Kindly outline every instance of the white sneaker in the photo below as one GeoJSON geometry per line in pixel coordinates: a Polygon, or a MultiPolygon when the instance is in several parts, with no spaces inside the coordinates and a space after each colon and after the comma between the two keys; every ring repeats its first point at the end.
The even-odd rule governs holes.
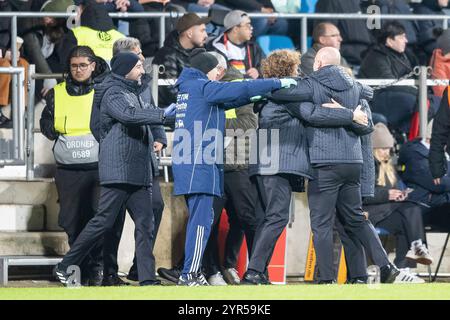
{"type": "Polygon", "coordinates": [[[433,259],[429,253],[428,249],[426,248],[425,244],[423,244],[421,240],[417,240],[417,241],[412,242],[410,250],[406,253],[406,258],[414,261],[420,264],[429,265],[433,263],[433,259]]]}
{"type": "Polygon", "coordinates": [[[404,268],[406,269],[399,269],[400,272],[393,283],[396,284],[404,284],[411,283],[420,284],[425,283],[425,281],[414,274],[413,274],[409,272],[409,268],[404,268]]]}
{"type": "Polygon", "coordinates": [[[239,285],[241,280],[236,269],[234,268],[228,268],[223,271],[223,275],[227,283],[233,285],[239,285]]]}
{"type": "Polygon", "coordinates": [[[209,277],[208,279],[208,283],[212,286],[226,286],[227,284],[224,279],[220,271],[215,274],[209,277]]]}

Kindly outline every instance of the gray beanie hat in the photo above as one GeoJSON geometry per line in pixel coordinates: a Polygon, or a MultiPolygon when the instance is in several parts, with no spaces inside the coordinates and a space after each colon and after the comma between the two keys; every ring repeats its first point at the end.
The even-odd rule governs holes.
{"type": "Polygon", "coordinates": [[[372,140],[372,144],[374,149],[379,148],[393,148],[394,146],[395,141],[392,135],[387,127],[382,123],[377,123],[374,127],[374,131],[373,131],[371,136],[372,140]]]}

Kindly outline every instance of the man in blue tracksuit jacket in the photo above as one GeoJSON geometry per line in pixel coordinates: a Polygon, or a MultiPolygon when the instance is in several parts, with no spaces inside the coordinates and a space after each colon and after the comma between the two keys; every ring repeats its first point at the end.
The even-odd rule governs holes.
{"type": "Polygon", "coordinates": [[[190,286],[207,285],[206,281],[199,271],[203,254],[210,232],[213,215],[213,203],[214,197],[221,197],[223,193],[223,139],[225,127],[225,111],[228,107],[233,108],[244,105],[249,103],[251,97],[263,95],[273,90],[297,84],[295,80],[289,79],[269,79],[230,83],[221,83],[216,81],[218,61],[213,55],[207,53],[202,49],[195,49],[191,54],[190,58],[191,68],[184,68],[176,84],[179,90],[177,100],[173,155],[174,195],[185,195],[189,213],[186,235],[184,266],[178,284],[190,286]]]}

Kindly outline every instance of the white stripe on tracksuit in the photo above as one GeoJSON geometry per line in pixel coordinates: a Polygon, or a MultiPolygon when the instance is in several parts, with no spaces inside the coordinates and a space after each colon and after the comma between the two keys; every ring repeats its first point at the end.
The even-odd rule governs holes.
{"type": "Polygon", "coordinates": [[[196,240],[195,245],[195,249],[193,258],[191,266],[189,271],[190,273],[195,272],[195,273],[199,271],[201,259],[202,257],[203,247],[204,227],[202,226],[197,226],[196,240]]]}

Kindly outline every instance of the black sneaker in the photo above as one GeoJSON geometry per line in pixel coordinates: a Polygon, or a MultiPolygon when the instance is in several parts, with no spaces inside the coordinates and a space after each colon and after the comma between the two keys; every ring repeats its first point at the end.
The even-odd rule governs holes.
{"type": "Polygon", "coordinates": [[[139,283],[140,286],[157,286],[162,285],[160,280],[146,280],[144,281],[139,283]]]}
{"type": "Polygon", "coordinates": [[[336,284],[336,281],[334,280],[321,280],[317,282],[317,284],[322,285],[329,285],[336,284]]]}
{"type": "Polygon", "coordinates": [[[12,128],[12,121],[6,117],[2,114],[0,114],[0,128],[12,128]]]}
{"type": "Polygon", "coordinates": [[[57,279],[59,281],[66,286],[70,285],[74,285],[76,283],[69,283],[69,277],[73,275],[73,271],[72,273],[67,273],[66,271],[67,269],[63,267],[59,262],[54,268],[53,270],[53,274],[57,279]]]}
{"type": "Polygon", "coordinates": [[[103,277],[102,286],[126,286],[130,285],[130,283],[123,281],[119,276],[115,274],[112,274],[105,277],[103,277]]]}
{"type": "Polygon", "coordinates": [[[198,281],[199,285],[204,286],[208,286],[210,285],[208,281],[207,281],[205,276],[202,272],[198,272],[196,277],[197,279],[197,283],[198,281]]]}
{"type": "Polygon", "coordinates": [[[270,284],[270,282],[264,274],[259,272],[248,270],[244,275],[243,279],[241,280],[241,284],[246,285],[266,285],[270,284]]]}
{"type": "Polygon", "coordinates": [[[394,265],[392,264],[390,264],[386,266],[380,268],[380,282],[383,283],[393,283],[396,279],[396,277],[400,274],[400,270],[394,265]]]}
{"type": "Polygon", "coordinates": [[[177,283],[178,286],[185,286],[194,287],[201,286],[197,278],[197,275],[194,273],[189,273],[185,275],[180,275],[179,279],[177,283]]]}
{"type": "Polygon", "coordinates": [[[136,282],[140,280],[138,280],[138,276],[137,272],[131,272],[127,275],[126,279],[130,280],[131,281],[136,281],[136,282]]]}
{"type": "Polygon", "coordinates": [[[346,284],[367,284],[368,282],[368,277],[356,277],[354,278],[348,279],[346,282],[346,284]]]}
{"type": "Polygon", "coordinates": [[[87,285],[90,286],[102,286],[103,278],[103,274],[102,270],[98,270],[94,271],[91,271],[91,272],[88,279],[87,285]]]}
{"type": "Polygon", "coordinates": [[[174,267],[170,269],[164,268],[159,268],[158,267],[157,272],[160,277],[169,281],[177,284],[181,275],[182,271],[181,269],[177,267],[174,267]]]}

